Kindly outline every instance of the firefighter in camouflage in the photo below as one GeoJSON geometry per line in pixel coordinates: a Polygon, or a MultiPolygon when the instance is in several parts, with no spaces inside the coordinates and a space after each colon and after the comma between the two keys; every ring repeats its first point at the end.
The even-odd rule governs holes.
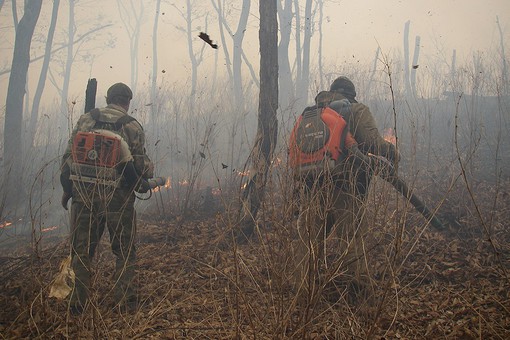
{"type": "Polygon", "coordinates": [[[298,235],[296,260],[298,264],[297,277],[297,288],[309,294],[318,291],[320,285],[335,288],[333,296],[337,296],[338,290],[334,283],[346,284],[350,295],[355,298],[362,293],[366,295],[366,287],[369,281],[365,258],[367,229],[364,221],[365,211],[364,207],[373,173],[379,171],[386,171],[376,159],[369,157],[368,153],[385,157],[395,164],[399,158],[396,147],[387,141],[380,135],[373,117],[368,107],[356,101],[356,92],[354,84],[346,77],[338,77],[332,84],[329,91],[322,91],[316,98],[316,107],[328,106],[343,116],[356,143],[348,149],[348,157],[335,166],[330,176],[322,176],[318,178],[307,178],[301,187],[300,210],[298,221],[298,235]],[[333,256],[327,255],[325,251],[325,239],[334,236],[338,245],[333,256]],[[323,275],[326,268],[329,275],[323,275]],[[347,101],[348,109],[344,109],[347,101]],[[338,273],[342,273],[340,281],[338,273]]]}
{"type": "Polygon", "coordinates": [[[137,293],[134,280],[136,253],[135,245],[136,223],[136,213],[134,207],[135,191],[145,192],[149,189],[140,185],[144,179],[153,178],[153,165],[145,151],[145,136],[142,126],[128,114],[132,93],[131,89],[123,83],[116,83],[108,89],[106,98],[107,106],[98,110],[95,119],[90,111],[82,115],[75,126],[62,159],[61,174],[61,183],[63,188],[62,205],[67,211],[67,203],[72,197],[71,210],[71,245],[72,267],[75,273],[75,285],[70,298],[70,309],[73,314],[81,314],[88,298],[91,278],[91,260],[105,228],[108,228],[112,252],[116,256],[113,293],[116,307],[122,310],[133,311],[137,308],[137,293]],[[71,171],[73,140],[78,131],[89,131],[93,129],[115,130],[127,143],[131,152],[136,173],[141,177],[135,186],[122,179],[117,187],[109,188],[105,186],[71,180],[71,171]],[[125,123],[119,128],[116,124],[122,117],[125,123]]]}

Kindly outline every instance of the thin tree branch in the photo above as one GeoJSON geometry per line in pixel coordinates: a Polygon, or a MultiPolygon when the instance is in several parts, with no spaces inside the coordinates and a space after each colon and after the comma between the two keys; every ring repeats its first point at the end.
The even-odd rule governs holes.
{"type": "MultiPolygon", "coordinates": [[[[112,24],[108,24],[93,29],[86,33],[75,39],[73,43],[75,43],[79,42],[84,39],[91,34],[96,32],[107,27],[112,26],[112,24]]],[[[68,47],[69,43],[67,43],[51,51],[51,55],[52,54],[68,47]]],[[[43,55],[30,59],[29,63],[31,63],[39,60],[44,58],[44,53],[43,55]]],[[[10,68],[0,72],[0,76],[7,74],[11,72],[10,68]]]]}

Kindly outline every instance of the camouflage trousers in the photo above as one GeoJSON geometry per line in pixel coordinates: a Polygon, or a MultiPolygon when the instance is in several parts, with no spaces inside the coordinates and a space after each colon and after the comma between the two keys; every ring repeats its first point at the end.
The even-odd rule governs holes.
{"type": "Polygon", "coordinates": [[[367,281],[367,268],[364,256],[366,235],[364,199],[356,189],[356,185],[348,181],[319,180],[312,183],[303,184],[300,194],[300,209],[297,224],[297,238],[294,249],[295,253],[296,269],[294,277],[295,281],[294,287],[300,294],[310,298],[315,294],[321,292],[329,283],[340,280],[346,283],[367,281]]]}
{"type": "Polygon", "coordinates": [[[71,297],[70,305],[84,306],[88,298],[91,281],[91,261],[95,253],[98,244],[106,226],[108,229],[110,242],[112,251],[116,258],[114,277],[113,296],[116,303],[121,304],[136,298],[136,290],[134,282],[136,267],[135,269],[136,253],[135,243],[136,227],[136,213],[134,207],[134,195],[119,197],[114,196],[107,205],[100,202],[94,202],[86,204],[78,200],[73,200],[71,207],[71,243],[72,267],[75,273],[75,285],[71,297]]]}

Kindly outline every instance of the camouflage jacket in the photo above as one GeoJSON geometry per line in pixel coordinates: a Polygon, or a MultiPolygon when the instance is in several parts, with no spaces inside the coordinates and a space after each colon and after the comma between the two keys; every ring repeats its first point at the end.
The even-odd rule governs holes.
{"type": "MultiPolygon", "coordinates": [[[[382,156],[394,162],[398,162],[398,157],[396,147],[392,144],[384,139],[379,132],[372,114],[367,106],[361,103],[351,101],[352,106],[350,112],[346,113],[342,112],[343,117],[348,123],[350,131],[358,144],[358,148],[363,152],[382,156]]],[[[332,91],[323,91],[326,93],[320,95],[316,99],[317,104],[329,103],[328,105],[335,110],[336,102],[347,98],[338,92],[332,91]]]]}
{"type": "MultiPolygon", "coordinates": [[[[115,130],[114,126],[118,119],[128,113],[120,106],[111,104],[104,108],[99,109],[99,119],[95,120],[89,112],[84,114],[80,117],[73,130],[62,159],[61,173],[61,182],[65,192],[70,192],[72,185],[69,178],[70,172],[70,166],[72,162],[72,146],[74,138],[79,131],[89,131],[95,128],[100,129],[115,130]]],[[[152,178],[154,170],[153,164],[146,153],[145,146],[145,134],[142,127],[139,122],[133,119],[133,120],[123,125],[121,129],[116,131],[127,143],[133,158],[136,171],[144,178],[152,178]]]]}

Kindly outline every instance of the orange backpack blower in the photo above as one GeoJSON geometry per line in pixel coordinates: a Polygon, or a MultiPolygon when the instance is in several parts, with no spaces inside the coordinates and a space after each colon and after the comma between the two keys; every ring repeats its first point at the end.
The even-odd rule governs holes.
{"type": "Polygon", "coordinates": [[[329,169],[331,169],[345,158],[347,153],[346,146],[346,140],[349,139],[348,143],[355,142],[349,132],[347,123],[341,115],[329,107],[318,107],[314,106],[306,109],[296,122],[290,137],[289,146],[289,165],[294,169],[302,176],[322,174],[329,169]]]}

